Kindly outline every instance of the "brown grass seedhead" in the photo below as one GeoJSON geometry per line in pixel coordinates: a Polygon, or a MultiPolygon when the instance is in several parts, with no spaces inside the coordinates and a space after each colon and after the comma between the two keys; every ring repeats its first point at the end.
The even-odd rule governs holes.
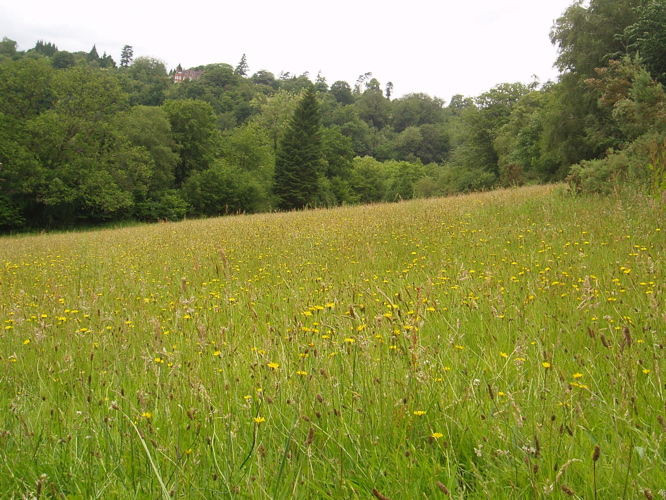
{"type": "Polygon", "coordinates": [[[314,428],[310,427],[308,434],[308,436],[305,442],[305,447],[309,446],[313,443],[314,439],[314,428]]]}
{"type": "Polygon", "coordinates": [[[573,490],[568,486],[566,484],[562,484],[564,485],[561,485],[561,489],[566,495],[570,496],[574,496],[575,494],[573,490]]]}
{"type": "Polygon", "coordinates": [[[372,492],[374,496],[380,500],[389,500],[389,498],[380,493],[377,489],[373,489],[372,492]]]}
{"type": "Polygon", "coordinates": [[[600,456],[600,449],[599,445],[595,445],[593,452],[592,457],[593,462],[597,462],[600,456]]]}
{"type": "Polygon", "coordinates": [[[444,494],[448,496],[450,494],[448,488],[442,483],[438,481],[437,484],[438,487],[444,494]]]}

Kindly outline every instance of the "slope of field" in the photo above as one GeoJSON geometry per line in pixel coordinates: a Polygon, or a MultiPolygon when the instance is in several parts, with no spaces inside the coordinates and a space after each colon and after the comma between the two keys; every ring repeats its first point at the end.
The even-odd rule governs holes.
{"type": "Polygon", "coordinates": [[[504,498],[576,496],[582,498],[636,498],[666,491],[666,381],[663,376],[666,337],[664,291],[666,253],[664,215],[642,197],[580,198],[560,196],[553,187],[532,187],[463,197],[317,211],[232,217],[93,232],[0,239],[0,497],[103,498],[370,498],[504,498]]]}

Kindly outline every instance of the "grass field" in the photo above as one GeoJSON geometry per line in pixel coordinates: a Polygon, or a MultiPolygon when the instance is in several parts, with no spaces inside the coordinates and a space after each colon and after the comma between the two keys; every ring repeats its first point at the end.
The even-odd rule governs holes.
{"type": "Polygon", "coordinates": [[[642,196],[567,197],[552,187],[532,187],[453,198],[303,212],[231,217],[92,232],[0,238],[0,498],[391,498],[666,498],[666,350],[666,226],[663,213],[642,196]]]}

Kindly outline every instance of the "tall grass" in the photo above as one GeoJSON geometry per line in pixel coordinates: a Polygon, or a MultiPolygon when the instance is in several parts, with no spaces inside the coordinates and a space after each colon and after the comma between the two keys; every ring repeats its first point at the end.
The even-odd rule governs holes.
{"type": "Polygon", "coordinates": [[[90,232],[0,239],[0,497],[135,498],[322,498],[529,498],[561,497],[633,498],[666,495],[666,382],[661,375],[666,337],[664,294],[666,248],[664,216],[641,197],[564,198],[548,187],[533,187],[454,198],[304,212],[233,217],[90,232]]]}

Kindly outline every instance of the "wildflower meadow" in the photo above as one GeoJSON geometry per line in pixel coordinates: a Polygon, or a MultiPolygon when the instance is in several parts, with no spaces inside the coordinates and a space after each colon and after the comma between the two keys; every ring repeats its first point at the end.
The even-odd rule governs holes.
{"type": "Polygon", "coordinates": [[[561,186],[537,186],[456,197],[356,207],[228,217],[84,232],[5,237],[0,239],[0,498],[392,498],[666,498],[666,377],[660,374],[666,358],[666,226],[663,213],[651,199],[633,193],[590,198],[565,195],[561,186]]]}

